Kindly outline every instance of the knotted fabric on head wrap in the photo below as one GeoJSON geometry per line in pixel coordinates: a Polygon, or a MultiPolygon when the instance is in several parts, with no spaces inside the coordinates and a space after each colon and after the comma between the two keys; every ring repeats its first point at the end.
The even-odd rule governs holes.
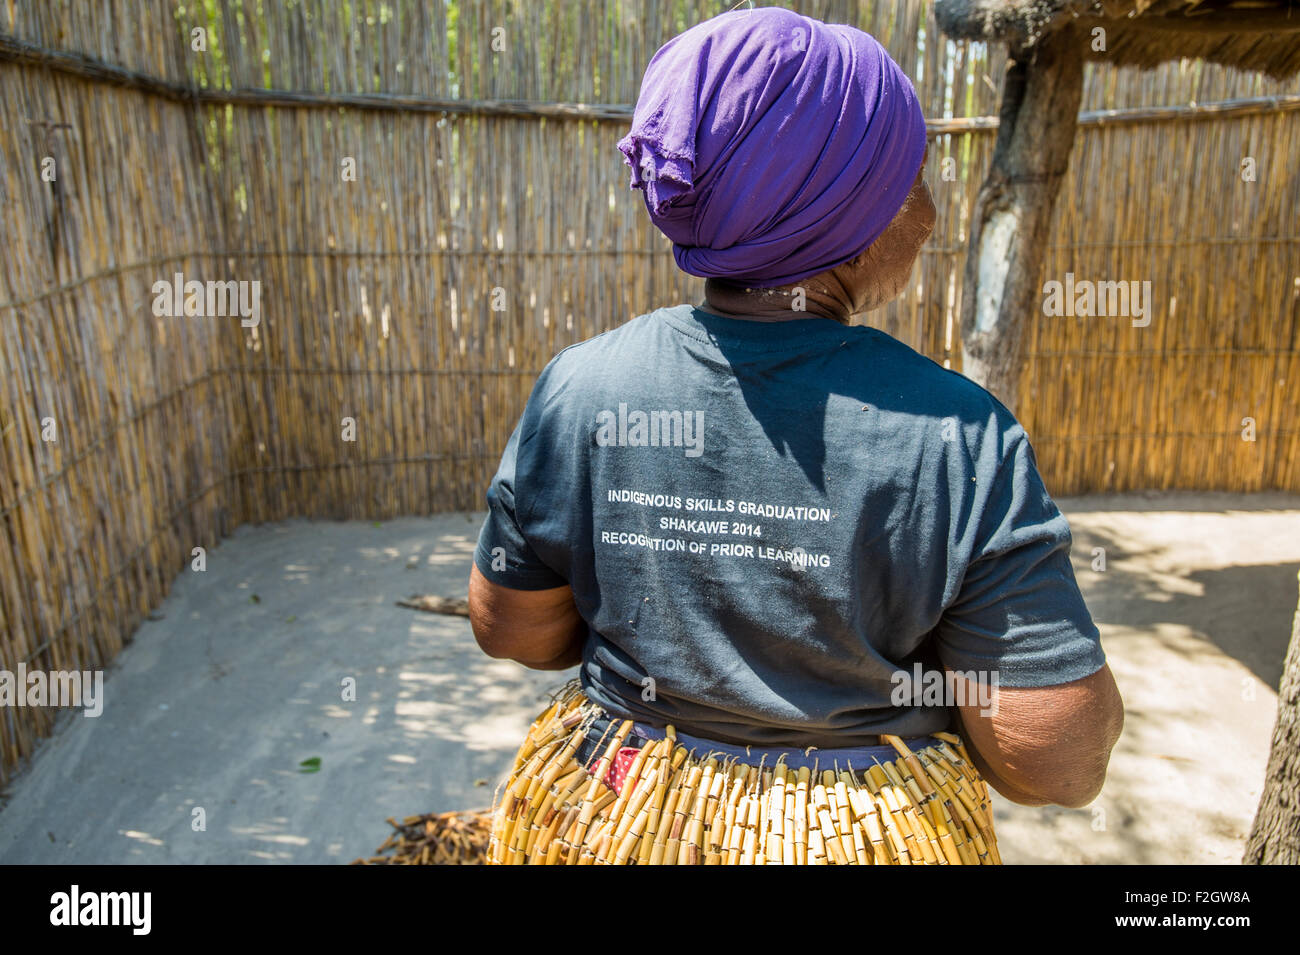
{"type": "Polygon", "coordinates": [[[675,262],[686,273],[768,287],[795,282],[857,257],[883,232],[904,203],[920,169],[925,149],[925,122],[912,84],[875,38],[850,26],[826,24],[776,7],[734,11],[705,21],[667,42],[651,59],[643,79],[630,133],[617,144],[632,169],[631,186],[642,189],[651,220],[674,244],[675,262]]]}

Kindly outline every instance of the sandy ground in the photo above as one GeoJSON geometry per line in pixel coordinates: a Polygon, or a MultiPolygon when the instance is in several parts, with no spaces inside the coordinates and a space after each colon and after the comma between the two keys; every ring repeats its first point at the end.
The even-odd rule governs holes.
{"type": "MultiPolygon", "coordinates": [[[[369,854],[389,833],[384,817],[487,805],[531,716],[564,674],[535,673],[479,654],[466,621],[394,607],[394,600],[419,591],[462,596],[480,515],[446,515],[374,524],[295,522],[244,528],[210,552],[206,573],[183,572],[168,599],[106,674],[104,715],[93,720],[70,712],[7,791],[0,813],[0,863],[336,863],[369,854]],[[300,762],[319,757],[319,772],[299,772],[300,762]],[[344,700],[344,680],[355,679],[356,701],[344,700]]],[[[1059,500],[1075,532],[1074,562],[1127,705],[1127,723],[1101,797],[1084,810],[1030,809],[997,800],[996,817],[1004,859],[1014,863],[1209,863],[1238,861],[1259,795],[1275,713],[1275,692],[1296,603],[1296,573],[1300,565],[1300,495],[1143,494],[1059,500]],[[1105,547],[1106,570],[1092,571],[1094,547],[1105,547]]]]}

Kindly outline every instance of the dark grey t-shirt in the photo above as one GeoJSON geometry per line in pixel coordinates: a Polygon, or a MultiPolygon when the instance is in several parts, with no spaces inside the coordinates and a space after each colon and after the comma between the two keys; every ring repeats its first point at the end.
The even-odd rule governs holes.
{"type": "Polygon", "coordinates": [[[946,707],[891,704],[898,670],[996,671],[1001,686],[1028,687],[1066,683],[1093,674],[1106,660],[1069,562],[1070,528],[1044,488],[1029,441],[1012,414],[986,390],[877,330],[816,318],[771,323],[724,318],[685,305],[661,309],[559,353],[540,375],[487,494],[489,512],[474,561],[488,580],[520,590],[572,586],[577,608],[589,626],[580,677],[588,695],[616,714],[722,741],[770,745],[859,746],[882,732],[917,737],[949,725],[946,707]]]}

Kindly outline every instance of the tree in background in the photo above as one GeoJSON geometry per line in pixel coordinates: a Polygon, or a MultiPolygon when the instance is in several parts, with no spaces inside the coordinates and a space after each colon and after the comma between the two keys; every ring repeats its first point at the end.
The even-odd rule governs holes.
{"type": "Polygon", "coordinates": [[[1278,712],[1263,792],[1243,859],[1243,864],[1300,864],[1300,604],[1298,604],[1279,690],[1278,712]]]}

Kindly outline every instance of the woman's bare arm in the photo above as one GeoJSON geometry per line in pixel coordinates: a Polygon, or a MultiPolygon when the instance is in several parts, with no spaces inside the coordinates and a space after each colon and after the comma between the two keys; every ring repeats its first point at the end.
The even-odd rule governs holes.
{"type": "Polygon", "coordinates": [[[520,590],[504,587],[488,580],[475,566],[471,571],[469,590],[470,621],[476,640],[485,653],[492,657],[511,659],[529,668],[541,670],[560,670],[579,664],[588,628],[576,609],[571,588],[567,586],[542,590],[520,590]]]}
{"type": "MultiPolygon", "coordinates": [[[[1124,719],[1123,704],[1108,665],[1092,675],[1070,683],[1042,688],[998,688],[994,695],[995,704],[983,715],[979,703],[954,707],[960,718],[963,737],[980,772],[994,789],[1010,800],[1025,805],[1055,804],[1071,808],[1083,806],[1095,799],[1104,784],[1110,753],[1122,730],[1124,719]]],[[[977,700],[976,684],[950,670],[951,677],[965,682],[965,696],[958,699],[977,700]]]]}

